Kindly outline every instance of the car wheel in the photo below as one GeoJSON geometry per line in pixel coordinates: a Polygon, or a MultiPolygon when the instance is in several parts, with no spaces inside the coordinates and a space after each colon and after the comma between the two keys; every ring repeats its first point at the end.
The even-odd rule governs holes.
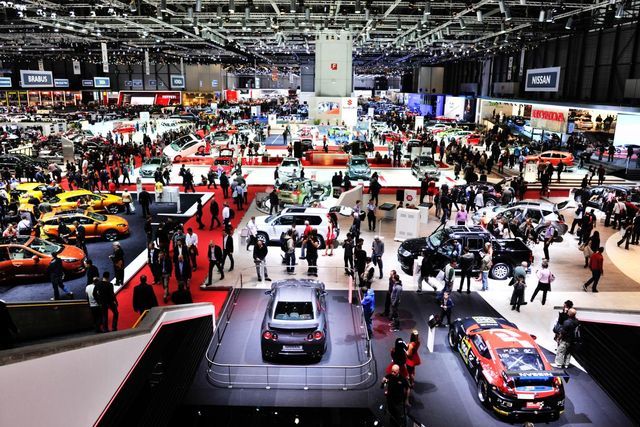
{"type": "Polygon", "coordinates": [[[484,405],[488,405],[488,385],[486,380],[480,375],[480,378],[477,384],[477,395],[480,402],[484,405]]]}
{"type": "Polygon", "coordinates": [[[117,214],[119,211],[119,206],[115,204],[109,206],[105,209],[111,214],[117,214]]]}
{"type": "Polygon", "coordinates": [[[456,333],[454,329],[450,329],[448,335],[448,340],[450,348],[454,350],[457,349],[458,343],[458,338],[456,333]]]}
{"type": "Polygon", "coordinates": [[[495,207],[497,204],[496,200],[492,199],[488,199],[485,203],[485,207],[495,207]]]}
{"type": "Polygon", "coordinates": [[[310,199],[309,197],[305,197],[303,200],[302,205],[306,206],[310,203],[310,199]]]}
{"type": "Polygon", "coordinates": [[[119,235],[117,231],[112,229],[108,230],[103,234],[104,239],[108,241],[112,242],[117,240],[119,235]]]}
{"type": "Polygon", "coordinates": [[[506,280],[509,276],[511,268],[506,264],[504,263],[497,263],[492,266],[492,267],[490,271],[491,275],[492,278],[498,280],[506,280]]]}
{"type": "Polygon", "coordinates": [[[269,241],[269,238],[267,234],[263,232],[258,232],[256,238],[258,241],[262,241],[265,245],[268,245],[269,241]]]}

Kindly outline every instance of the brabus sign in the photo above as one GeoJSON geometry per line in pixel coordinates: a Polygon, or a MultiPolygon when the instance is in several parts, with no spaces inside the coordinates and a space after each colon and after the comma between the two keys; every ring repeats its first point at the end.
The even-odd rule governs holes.
{"type": "Polygon", "coordinates": [[[552,92],[557,92],[559,87],[560,67],[551,67],[549,68],[531,69],[527,71],[526,78],[525,91],[552,92]]]}
{"type": "Polygon", "coordinates": [[[27,70],[20,70],[21,87],[26,88],[54,87],[54,81],[53,76],[51,71],[27,70]]]}

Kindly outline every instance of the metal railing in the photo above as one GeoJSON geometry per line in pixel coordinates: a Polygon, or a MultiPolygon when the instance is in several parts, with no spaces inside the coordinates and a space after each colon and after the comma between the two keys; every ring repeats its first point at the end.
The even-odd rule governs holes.
{"type": "MultiPolygon", "coordinates": [[[[353,293],[354,303],[350,305],[352,322],[356,338],[353,343],[356,347],[359,363],[352,365],[279,365],[267,363],[261,364],[237,364],[216,362],[216,356],[221,346],[225,344],[222,340],[231,321],[242,287],[246,287],[248,282],[255,282],[255,268],[249,268],[241,273],[227,302],[218,316],[218,323],[206,355],[208,365],[207,376],[210,383],[216,386],[229,388],[300,389],[304,390],[315,389],[334,389],[343,390],[367,388],[377,380],[377,370],[361,302],[361,293],[355,288],[353,293]],[[251,277],[251,280],[247,281],[246,277],[251,277]]],[[[344,268],[318,267],[318,270],[340,270],[333,273],[335,277],[341,276],[342,280],[350,280],[350,276],[344,275],[344,268]]],[[[267,266],[273,280],[281,280],[278,274],[272,274],[285,268],[285,266],[267,266]]],[[[306,275],[293,276],[282,273],[286,276],[281,279],[306,277],[306,275]]]]}

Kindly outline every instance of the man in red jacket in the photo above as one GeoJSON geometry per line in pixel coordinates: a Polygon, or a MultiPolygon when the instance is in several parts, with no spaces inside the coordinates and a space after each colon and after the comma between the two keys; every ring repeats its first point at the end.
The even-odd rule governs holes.
{"type": "Polygon", "coordinates": [[[587,293],[587,289],[592,283],[593,285],[592,292],[598,293],[597,286],[600,279],[603,274],[603,255],[604,247],[600,247],[597,252],[596,252],[590,257],[589,266],[591,270],[592,276],[583,286],[583,290],[587,293]]]}

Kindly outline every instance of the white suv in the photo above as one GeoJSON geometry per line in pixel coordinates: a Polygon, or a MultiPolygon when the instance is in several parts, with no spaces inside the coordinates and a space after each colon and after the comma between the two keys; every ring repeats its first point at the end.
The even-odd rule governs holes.
{"type": "Polygon", "coordinates": [[[279,166],[279,175],[281,176],[281,180],[285,180],[299,177],[302,166],[301,162],[298,158],[292,157],[285,157],[281,162],[279,166]]]}
{"type": "MultiPolygon", "coordinates": [[[[317,230],[319,240],[321,247],[324,247],[324,242],[328,231],[329,223],[329,219],[327,216],[330,210],[325,208],[293,207],[284,209],[277,214],[269,216],[257,216],[255,220],[258,232],[257,239],[264,241],[267,245],[271,242],[279,242],[282,234],[291,228],[294,223],[299,236],[302,236],[305,228],[305,221],[309,221],[310,225],[317,230]]],[[[335,229],[336,237],[339,235],[339,229],[335,229]]]]}

